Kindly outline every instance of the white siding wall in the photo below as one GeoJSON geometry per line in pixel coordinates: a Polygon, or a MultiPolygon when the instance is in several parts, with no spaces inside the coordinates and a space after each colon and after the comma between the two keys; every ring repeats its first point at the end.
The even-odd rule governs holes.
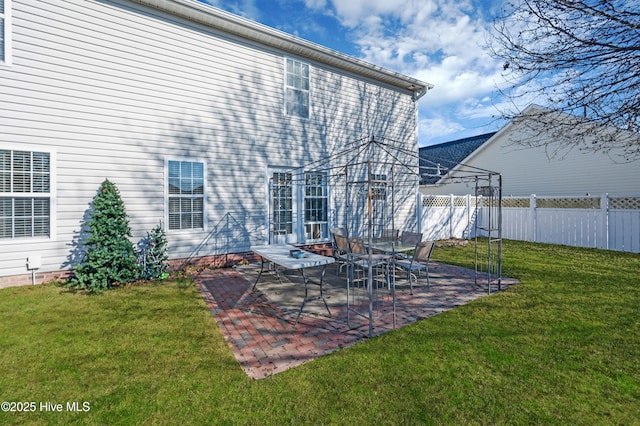
{"type": "MultiPolygon", "coordinates": [[[[640,161],[625,163],[618,162],[603,153],[585,153],[576,149],[552,154],[553,145],[546,148],[526,148],[515,146],[509,142],[511,136],[522,130],[514,126],[503,133],[497,135],[475,153],[464,164],[502,173],[503,179],[503,196],[527,196],[531,194],[547,195],[621,193],[636,193],[640,188],[640,161]]],[[[471,194],[474,190],[474,183],[447,183],[440,186],[423,186],[421,190],[424,194],[443,195],[452,193],[459,194],[471,194]]]]}
{"type": "Polygon", "coordinates": [[[34,252],[43,256],[42,272],[68,268],[77,245],[81,223],[101,182],[107,177],[119,187],[129,215],[135,242],[165,217],[165,159],[186,159],[206,162],[208,174],[206,185],[208,228],[203,232],[168,232],[171,258],[246,251],[251,243],[265,239],[266,166],[300,166],[344,148],[344,143],[372,133],[411,142],[407,149],[417,149],[415,105],[409,96],[311,62],[312,114],[310,121],[283,116],[283,53],[223,35],[209,28],[125,1],[49,0],[13,0],[13,66],[0,66],[0,148],[11,144],[29,151],[33,146],[50,147],[56,153],[56,239],[44,242],[0,241],[0,276],[27,273],[24,260],[34,252]]]}

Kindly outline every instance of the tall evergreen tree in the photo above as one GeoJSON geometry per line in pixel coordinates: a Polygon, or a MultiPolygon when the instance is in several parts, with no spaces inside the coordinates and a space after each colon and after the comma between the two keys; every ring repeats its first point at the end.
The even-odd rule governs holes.
{"type": "Polygon", "coordinates": [[[84,259],[74,270],[74,275],[70,280],[69,284],[88,291],[97,292],[109,288],[114,284],[131,282],[138,278],[139,272],[134,244],[130,240],[131,232],[123,201],[116,186],[107,179],[102,184],[100,189],[92,201],[93,212],[89,221],[85,224],[87,237],[83,244],[84,249],[86,250],[84,259]]]}

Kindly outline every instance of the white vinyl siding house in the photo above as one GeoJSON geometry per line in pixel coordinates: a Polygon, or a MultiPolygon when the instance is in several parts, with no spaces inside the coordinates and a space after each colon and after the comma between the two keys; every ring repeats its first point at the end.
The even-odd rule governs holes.
{"type": "MultiPolygon", "coordinates": [[[[549,141],[549,146],[527,147],[515,144],[514,140],[529,140],[544,141],[545,136],[532,131],[525,123],[510,122],[481,145],[466,158],[460,162],[468,167],[473,167],[502,173],[503,197],[539,195],[551,196],[570,195],[599,195],[604,193],[619,194],[640,192],[640,165],[638,161],[627,161],[614,155],[615,153],[583,151],[578,147],[559,149],[558,141],[549,141]]],[[[438,184],[421,186],[420,191],[426,195],[472,194],[475,188],[472,182],[458,177],[469,173],[461,173],[454,167],[438,184]]],[[[525,111],[535,111],[539,107],[533,104],[525,111]]],[[[430,161],[437,163],[437,159],[431,157],[430,161]]]]}
{"type": "MultiPolygon", "coordinates": [[[[268,187],[270,174],[324,159],[345,144],[371,133],[406,142],[406,150],[417,150],[417,100],[429,87],[426,83],[374,66],[192,0],[17,0],[4,0],[5,10],[11,4],[12,66],[0,66],[0,151],[50,153],[50,192],[37,197],[50,199],[49,236],[0,238],[0,278],[28,274],[25,259],[35,255],[43,260],[38,273],[71,269],[79,260],[82,224],[90,217],[90,203],[105,177],[118,186],[129,217],[135,243],[161,221],[167,231],[171,259],[246,252],[252,244],[268,242],[269,214],[275,214],[268,187]]],[[[289,212],[283,207],[278,214],[291,214],[291,242],[326,241],[338,205],[315,183],[293,195],[289,212]]],[[[43,210],[31,214],[32,223],[45,223],[43,210]]],[[[0,197],[25,197],[12,191],[0,197]]],[[[6,224],[8,208],[1,213],[6,224]]]]}

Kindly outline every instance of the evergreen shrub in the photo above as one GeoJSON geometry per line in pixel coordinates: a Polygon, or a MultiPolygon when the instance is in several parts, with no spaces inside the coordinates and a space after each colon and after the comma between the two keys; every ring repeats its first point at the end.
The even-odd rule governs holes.
{"type": "Polygon", "coordinates": [[[139,278],[140,273],[134,246],[130,240],[131,232],[123,201],[117,187],[106,178],[92,202],[93,211],[82,232],[86,234],[86,238],[81,244],[85,251],[83,261],[74,268],[74,275],[68,280],[68,285],[92,292],[97,292],[110,288],[115,284],[120,284],[134,281],[139,278]]]}

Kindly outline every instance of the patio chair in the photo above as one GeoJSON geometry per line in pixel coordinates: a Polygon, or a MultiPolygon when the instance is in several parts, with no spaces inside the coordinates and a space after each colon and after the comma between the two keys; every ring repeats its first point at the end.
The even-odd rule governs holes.
{"type": "Polygon", "coordinates": [[[429,267],[429,263],[431,254],[435,245],[435,241],[426,241],[417,243],[412,258],[405,260],[396,260],[395,266],[399,268],[407,271],[410,287],[410,294],[413,295],[413,277],[415,276],[417,284],[420,271],[424,269],[426,273],[427,285],[428,290],[430,290],[429,267]]]}
{"type": "Polygon", "coordinates": [[[336,276],[340,273],[344,267],[349,265],[349,244],[347,238],[343,235],[332,231],[333,237],[334,237],[333,252],[333,256],[336,261],[336,276]]]}
{"type": "Polygon", "coordinates": [[[344,236],[346,236],[346,232],[345,228],[339,227],[337,228],[331,228],[330,231],[332,235],[338,234],[344,236]]]}
{"type": "Polygon", "coordinates": [[[398,241],[399,231],[398,229],[382,229],[381,233],[381,237],[383,240],[394,241],[398,241]]]}
{"type": "Polygon", "coordinates": [[[422,233],[418,233],[409,231],[403,231],[403,232],[400,237],[400,242],[404,244],[417,244],[421,242],[422,240],[422,233]]]}
{"type": "Polygon", "coordinates": [[[359,240],[348,240],[349,250],[349,265],[350,269],[349,276],[350,285],[358,285],[367,281],[368,277],[368,270],[369,266],[374,269],[373,276],[373,281],[378,282],[384,281],[390,288],[390,279],[389,268],[391,255],[382,253],[375,253],[371,254],[367,253],[363,242],[359,240]],[[371,259],[371,264],[368,263],[371,259]]]}
{"type": "MultiPolygon", "coordinates": [[[[422,241],[422,233],[418,233],[410,231],[403,231],[401,235],[399,240],[402,245],[416,245],[422,241]]],[[[410,257],[405,254],[401,253],[397,253],[396,256],[399,259],[410,259],[410,257]]]]}

